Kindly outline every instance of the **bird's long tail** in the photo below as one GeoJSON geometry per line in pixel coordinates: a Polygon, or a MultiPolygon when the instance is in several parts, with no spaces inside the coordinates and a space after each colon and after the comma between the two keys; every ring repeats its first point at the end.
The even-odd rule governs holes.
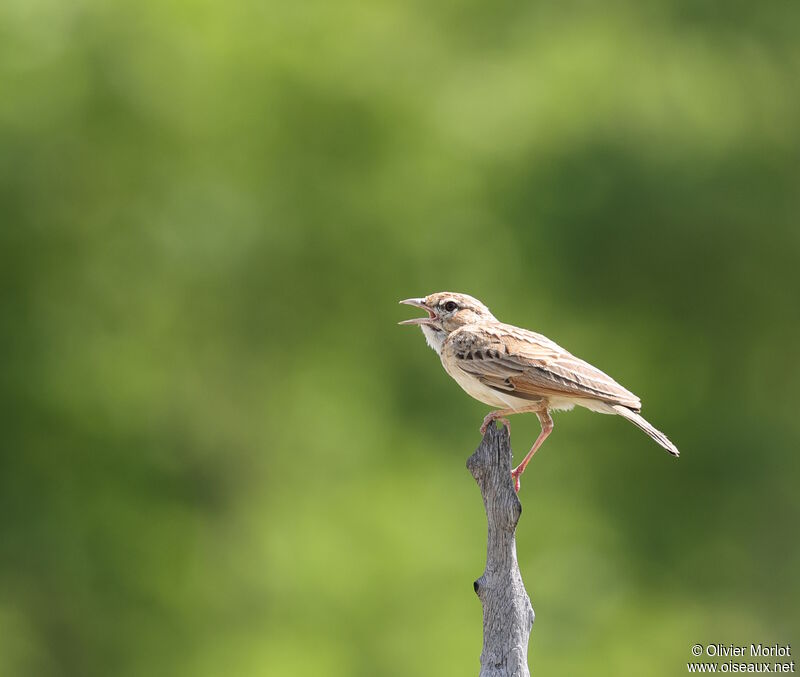
{"type": "Polygon", "coordinates": [[[618,414],[622,416],[634,424],[648,435],[671,454],[676,457],[680,455],[678,450],[665,434],[658,430],[639,414],[621,405],[611,405],[611,408],[618,414]]]}

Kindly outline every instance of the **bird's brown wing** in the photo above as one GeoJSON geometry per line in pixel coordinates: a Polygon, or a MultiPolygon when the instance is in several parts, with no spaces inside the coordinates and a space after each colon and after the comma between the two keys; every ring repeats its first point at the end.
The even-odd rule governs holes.
{"type": "Polygon", "coordinates": [[[490,325],[471,325],[457,330],[448,339],[459,368],[477,377],[488,386],[521,398],[534,400],[550,396],[561,396],[594,399],[625,406],[638,411],[641,405],[639,398],[603,372],[573,355],[542,335],[509,325],[494,323],[490,325]]]}

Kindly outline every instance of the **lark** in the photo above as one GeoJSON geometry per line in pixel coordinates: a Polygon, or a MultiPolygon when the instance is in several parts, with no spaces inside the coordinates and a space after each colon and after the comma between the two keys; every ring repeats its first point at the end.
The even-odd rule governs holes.
{"type": "Polygon", "coordinates": [[[500,322],[482,302],[468,295],[448,292],[438,292],[422,298],[411,298],[399,302],[425,309],[427,317],[405,320],[398,324],[420,326],[428,344],[440,357],[444,369],[470,396],[497,409],[486,415],[480,429],[482,435],[495,420],[510,428],[507,415],[529,412],[536,413],[541,425],[541,432],[528,453],[512,473],[515,491],[520,490],[520,477],[533,456],[553,430],[552,410],[569,410],[578,405],[595,412],[621,416],[634,424],[676,458],[680,452],[669,439],[640,415],[641,399],[620,385],[605,373],[573,355],[543,335],[500,322]]]}

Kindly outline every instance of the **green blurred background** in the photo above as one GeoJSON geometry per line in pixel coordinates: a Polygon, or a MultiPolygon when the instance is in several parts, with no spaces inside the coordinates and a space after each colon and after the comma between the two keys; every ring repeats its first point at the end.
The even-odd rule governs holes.
{"type": "MultiPolygon", "coordinates": [[[[581,411],[556,416],[556,430],[524,477],[518,543],[521,568],[537,614],[530,645],[530,666],[541,675],[684,675],[692,643],[797,642],[800,561],[798,483],[800,347],[800,9],[796,3],[658,1],[533,3],[118,1],[4,0],[0,6],[0,399],[0,674],[6,677],[477,675],[482,613],[471,584],[485,566],[485,519],[477,488],[464,466],[487,408],[469,398],[447,377],[417,329],[395,326],[416,313],[396,300],[446,289],[474,294],[504,320],[545,333],[644,397],[644,414],[684,452],[677,462],[625,421],[581,411]]],[[[512,420],[517,458],[539,432],[535,416],[512,420]]]]}

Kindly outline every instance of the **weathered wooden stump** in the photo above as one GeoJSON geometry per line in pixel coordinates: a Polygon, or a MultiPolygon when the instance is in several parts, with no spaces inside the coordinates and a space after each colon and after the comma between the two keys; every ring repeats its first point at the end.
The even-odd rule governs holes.
{"type": "Polygon", "coordinates": [[[535,615],[521,576],[516,555],[515,532],[522,510],[520,501],[514,490],[510,473],[512,454],[509,434],[505,427],[498,429],[493,423],[488,429],[480,445],[467,461],[467,467],[477,482],[483,499],[488,522],[487,557],[485,572],[474,583],[474,589],[481,601],[483,609],[483,647],[480,660],[481,664],[480,677],[529,677],[527,654],[529,637],[535,615]]]}

